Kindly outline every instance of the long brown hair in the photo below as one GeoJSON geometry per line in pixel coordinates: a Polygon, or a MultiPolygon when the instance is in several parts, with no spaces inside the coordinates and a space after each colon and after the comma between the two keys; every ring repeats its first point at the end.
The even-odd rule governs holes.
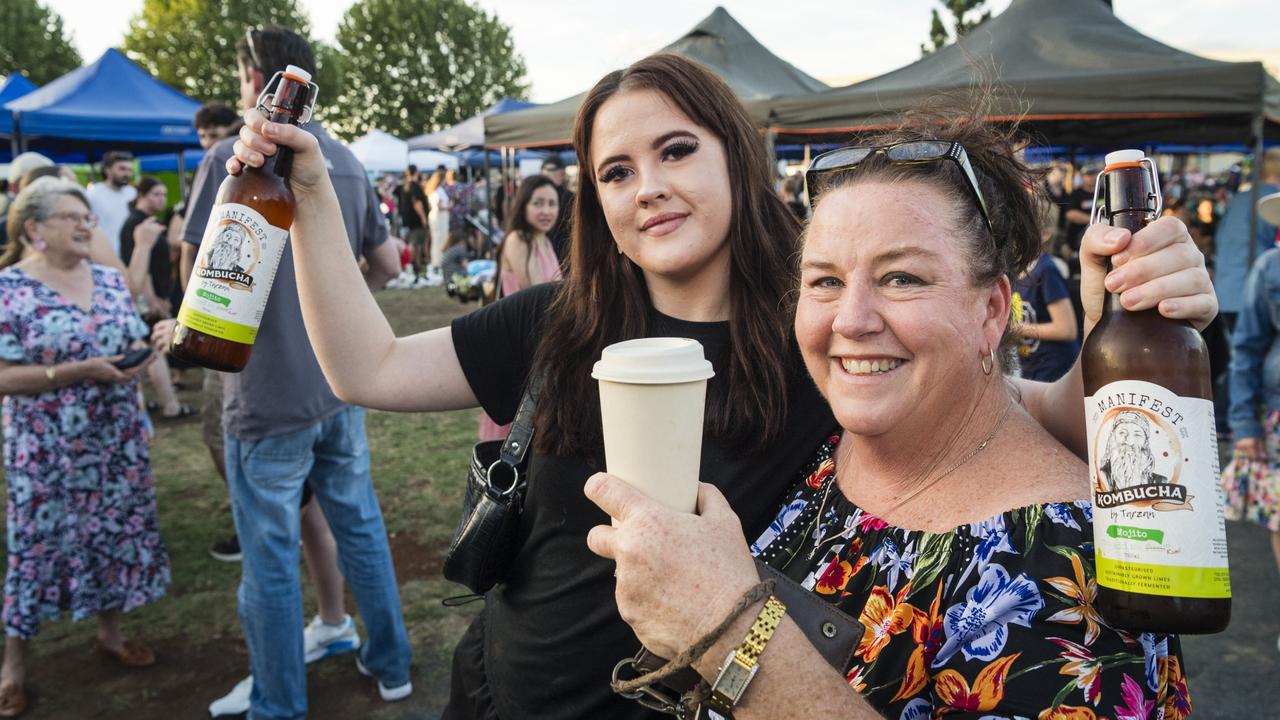
{"type": "Polygon", "coordinates": [[[786,421],[793,310],[790,293],[796,283],[799,224],[772,190],[765,145],[742,105],[724,81],[694,62],[673,54],[656,54],[601,79],[584,99],[575,122],[574,145],[583,173],[573,212],[569,272],[548,312],[533,368],[545,382],[537,412],[537,441],[540,451],[597,458],[601,448],[598,385],[589,379],[591,368],[606,345],[647,335],[652,307],[641,268],[617,252],[601,206],[592,168],[591,144],[594,120],[603,103],[620,92],[643,89],[659,92],[693,122],[717,136],[724,145],[733,202],[728,233],[730,253],[730,342],[721,377],[709,385],[705,426],[708,435],[742,442],[745,450],[757,448],[780,433],[786,421]]]}

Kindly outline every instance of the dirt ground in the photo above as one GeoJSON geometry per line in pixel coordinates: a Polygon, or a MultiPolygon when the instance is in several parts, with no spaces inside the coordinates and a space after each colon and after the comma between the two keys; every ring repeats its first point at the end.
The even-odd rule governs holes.
{"type": "MultiPolygon", "coordinates": [[[[245,645],[237,632],[226,632],[204,637],[193,627],[190,636],[149,640],[159,659],[154,667],[132,672],[94,651],[89,643],[73,645],[46,655],[36,655],[28,687],[34,704],[26,717],[36,720],[166,720],[207,717],[207,705],[246,676],[249,662],[245,645]]],[[[405,701],[388,705],[379,698],[373,681],[358,674],[351,654],[316,662],[308,668],[308,716],[317,720],[363,718],[391,719],[437,717],[447,696],[448,671],[447,653],[421,651],[417,637],[411,634],[415,641],[414,694],[405,701]]],[[[391,549],[402,593],[439,578],[442,560],[441,548],[425,547],[403,534],[391,537],[391,549]]],[[[468,618],[475,610],[460,608],[448,611],[468,618]]]]}

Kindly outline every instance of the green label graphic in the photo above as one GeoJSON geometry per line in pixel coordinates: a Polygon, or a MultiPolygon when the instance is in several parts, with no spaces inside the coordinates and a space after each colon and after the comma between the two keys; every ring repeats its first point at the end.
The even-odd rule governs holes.
{"type": "Polygon", "coordinates": [[[1160,530],[1151,529],[1119,525],[1111,525],[1107,527],[1107,535],[1112,538],[1133,540],[1138,541],[1149,541],[1159,544],[1163,544],[1164,538],[1164,532],[1160,530]]]}
{"type": "Polygon", "coordinates": [[[216,294],[203,289],[197,289],[197,295],[200,297],[222,305],[230,308],[230,299],[216,294]]]}

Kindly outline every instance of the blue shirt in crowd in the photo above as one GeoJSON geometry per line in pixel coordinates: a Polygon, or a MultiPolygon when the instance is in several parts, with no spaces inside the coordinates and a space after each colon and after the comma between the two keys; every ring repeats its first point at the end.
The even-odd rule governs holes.
{"type": "Polygon", "coordinates": [[[1280,325],[1280,250],[1273,247],[1258,257],[1244,285],[1243,306],[1239,313],[1232,338],[1232,354],[1229,379],[1229,421],[1236,438],[1261,438],[1263,434],[1263,419],[1280,408],[1280,349],[1277,330],[1280,325]]]}
{"type": "MultiPolygon", "coordinates": [[[[1034,267],[1014,284],[1013,292],[1021,298],[1022,310],[1021,322],[1025,325],[1033,325],[1050,321],[1049,306],[1055,302],[1069,297],[1068,289],[1058,269],[1048,253],[1041,255],[1034,267]]],[[[1055,381],[1070,369],[1080,349],[1078,340],[1063,341],[1045,340],[1023,337],[1018,348],[1023,377],[1034,380],[1055,381]]]]}
{"type": "MultiPolygon", "coordinates": [[[[1221,313],[1241,313],[1244,302],[1243,291],[1249,268],[1249,247],[1247,242],[1250,219],[1250,210],[1254,196],[1253,192],[1239,192],[1230,202],[1218,226],[1214,240],[1214,283],[1221,313]]],[[[1278,228],[1258,218],[1254,255],[1255,259],[1274,246],[1278,228]]],[[[1280,191],[1280,186],[1262,183],[1257,198],[1280,191]]]]}

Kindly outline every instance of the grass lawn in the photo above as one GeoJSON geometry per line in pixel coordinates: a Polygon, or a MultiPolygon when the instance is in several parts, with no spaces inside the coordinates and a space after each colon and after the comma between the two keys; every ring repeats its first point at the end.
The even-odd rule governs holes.
{"type": "MultiPolygon", "coordinates": [[[[163,537],[171,557],[173,582],[165,599],[125,615],[126,634],[146,639],[159,654],[156,667],[131,672],[91,652],[96,623],[64,620],[46,624],[32,645],[29,686],[34,702],[26,718],[129,718],[139,720],[207,717],[207,706],[248,673],[248,660],[235,609],[240,564],[218,562],[208,555],[209,546],[233,529],[225,490],[201,442],[199,421],[160,425],[151,449],[163,537]]],[[[393,704],[382,703],[373,682],[357,674],[351,654],[312,664],[308,672],[310,717],[391,719],[437,717],[447,697],[449,659],[453,645],[479,607],[442,608],[440,599],[466,591],[440,577],[440,564],[459,512],[467,458],[477,430],[476,410],[430,415],[369,412],[367,424],[375,487],[379,494],[397,570],[405,619],[414,651],[413,682],[416,690],[409,700],[393,704]]],[[[378,300],[398,336],[436,327],[476,306],[461,306],[438,289],[379,292],[378,300]]],[[[301,624],[316,611],[309,583],[304,582],[305,615],[298,615],[301,624]]],[[[183,400],[199,406],[198,389],[183,391],[183,400]]]]}

